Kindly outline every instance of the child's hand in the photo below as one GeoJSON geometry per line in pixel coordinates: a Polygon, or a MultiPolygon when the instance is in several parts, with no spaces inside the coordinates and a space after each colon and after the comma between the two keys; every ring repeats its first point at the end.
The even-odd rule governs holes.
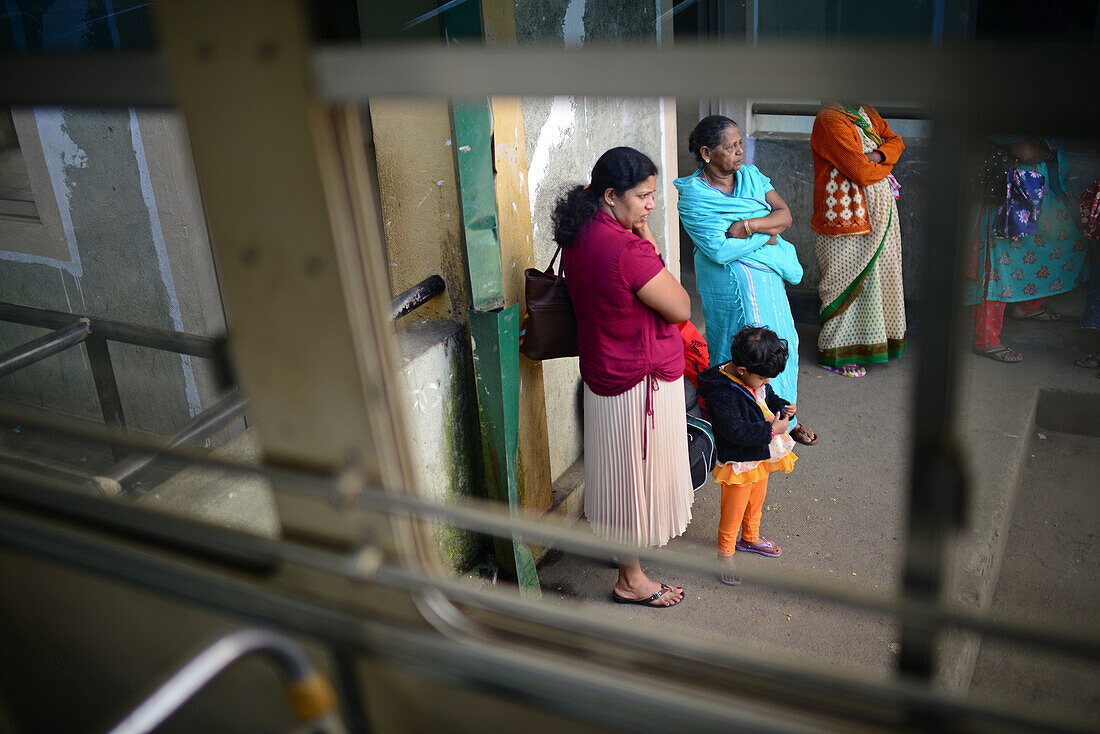
{"type": "Polygon", "coordinates": [[[794,404],[787,404],[784,409],[780,411],[780,415],[785,417],[789,419],[797,414],[797,406],[794,404]]]}
{"type": "Polygon", "coordinates": [[[778,418],[772,422],[772,428],[775,435],[779,435],[788,431],[789,424],[789,420],[781,414],[778,418]]]}

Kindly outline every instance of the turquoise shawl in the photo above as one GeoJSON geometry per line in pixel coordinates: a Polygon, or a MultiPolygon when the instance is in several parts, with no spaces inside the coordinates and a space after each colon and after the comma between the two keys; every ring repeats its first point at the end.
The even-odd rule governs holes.
{"type": "Polygon", "coordinates": [[[679,192],[678,210],[682,224],[695,245],[707,258],[720,265],[727,265],[739,260],[747,264],[771,270],[791,284],[799,284],[804,274],[793,245],[779,236],[776,245],[767,245],[770,235],[757,232],[746,239],[728,238],[725,233],[734,222],[766,215],[772,211],[765,198],[767,191],[771,190],[770,180],[754,166],[745,164],[738,170],[733,195],[727,194],[711,186],[701,175],[702,169],[673,182],[679,192]]]}

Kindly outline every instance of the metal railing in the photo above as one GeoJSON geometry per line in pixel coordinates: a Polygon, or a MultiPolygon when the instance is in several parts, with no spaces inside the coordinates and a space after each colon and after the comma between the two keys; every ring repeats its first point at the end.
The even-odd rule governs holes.
{"type": "MultiPolygon", "coordinates": [[[[931,653],[937,628],[956,627],[1046,646],[1096,661],[1100,643],[1091,633],[999,622],[975,613],[946,609],[936,601],[943,576],[941,551],[960,520],[959,510],[967,495],[950,424],[958,353],[950,328],[960,299],[953,279],[942,274],[960,259],[954,243],[962,241],[959,170],[975,133],[998,128],[1092,134],[1100,120],[1100,98],[1080,94],[1080,76],[1066,71],[1094,68],[1095,48],[1034,46],[1025,65],[1017,48],[941,49],[809,43],[661,48],[622,45],[582,47],[444,48],[421,44],[317,49],[312,60],[321,99],[358,102],[382,94],[467,95],[747,96],[911,99],[923,103],[937,123],[931,181],[928,264],[924,274],[925,319],[940,326],[922,346],[917,397],[912,505],[909,514],[904,600],[886,601],[789,574],[741,574],[764,587],[798,589],[818,597],[894,613],[903,622],[902,668],[910,677],[853,691],[838,677],[774,665],[765,672],[786,682],[788,692],[809,688],[926,715],[944,712],[955,728],[1078,731],[1086,726],[1046,719],[1038,712],[982,707],[912,683],[931,676],[931,653]],[[1043,105],[1021,102],[1019,89],[1043,89],[1043,105]]],[[[433,635],[422,639],[324,608],[213,578],[196,568],[159,564],[126,548],[85,537],[79,545],[61,530],[42,528],[19,517],[1,517],[3,543],[80,567],[245,615],[276,614],[280,624],[407,662],[443,661],[438,671],[532,697],[544,696],[548,705],[575,711],[612,691],[627,697],[614,680],[589,681],[576,671],[555,677],[549,663],[538,671],[550,692],[520,690],[523,675],[544,662],[433,635]]],[[[348,556],[266,540],[251,550],[274,563],[303,563],[338,574],[497,609],[607,639],[732,668],[752,667],[760,675],[761,662],[689,643],[677,643],[636,630],[608,629],[581,615],[424,576],[384,563],[369,545],[348,556]]],[[[5,60],[0,97],[11,103],[172,104],[173,93],[160,55],[141,53],[5,60]]],[[[266,467],[263,474],[289,491],[320,492],[346,507],[342,486],[355,489],[362,504],[400,514],[436,516],[483,531],[518,533],[585,554],[611,555],[621,549],[540,522],[534,527],[477,502],[456,508],[370,491],[344,477],[289,477],[282,468],[266,467]]],[[[746,720],[654,696],[622,711],[620,720],[648,727],[664,720],[706,731],[746,720]]],[[[112,523],[118,532],[150,533],[137,522],[93,507],[81,509],[68,499],[49,507],[50,517],[70,517],[83,524],[112,523]]],[[[241,547],[240,537],[218,529],[188,530],[175,527],[157,542],[190,543],[192,552],[241,547]]],[[[48,501],[45,495],[12,478],[3,484],[3,501],[20,507],[48,501]]],[[[641,556],[687,570],[717,573],[707,560],[663,551],[641,556]]],[[[132,445],[132,437],[100,436],[114,445],[132,445]]],[[[204,458],[177,450],[161,452],[202,463],[204,458]]]]}
{"type": "MultiPolygon", "coordinates": [[[[83,527],[107,531],[113,538],[134,540],[212,562],[232,572],[269,575],[286,566],[301,566],[359,583],[369,583],[528,620],[571,635],[613,642],[626,650],[657,651],[679,670],[700,662],[728,670],[751,670],[758,679],[782,680],[805,696],[827,696],[834,708],[860,710],[865,717],[893,717],[945,713],[958,722],[973,722],[980,730],[1077,732],[1089,730],[1078,722],[1037,711],[979,704],[954,697],[903,678],[870,683],[786,664],[683,637],[677,639],[601,621],[579,610],[523,599],[503,589],[479,589],[461,581],[435,577],[389,561],[369,542],[347,552],[316,548],[299,543],[247,535],[150,510],[73,494],[65,484],[0,468],[0,505],[38,512],[83,527]]],[[[500,537],[516,535],[586,557],[606,559],[629,553],[685,572],[712,575],[722,571],[716,560],[668,550],[628,548],[529,513],[516,514],[486,500],[443,503],[389,493],[365,483],[354,468],[338,474],[321,474],[284,467],[247,465],[184,449],[168,449],[128,436],[55,419],[30,416],[30,424],[85,440],[99,439],[137,451],[149,451],[209,468],[264,478],[281,491],[323,499],[347,514],[367,509],[401,517],[444,520],[458,526],[500,537]]],[[[0,544],[124,580],[179,598],[325,639],[332,644],[377,652],[372,639],[354,631],[356,621],[329,627],[342,614],[321,604],[306,605],[273,592],[250,591],[202,570],[162,562],[138,549],[50,527],[0,512],[0,544]],[[268,601],[247,601],[258,593],[268,601]]],[[[1100,660],[1100,636],[989,617],[980,613],[917,600],[884,598],[871,592],[838,586],[804,574],[746,568],[739,570],[744,580],[762,588],[805,593],[854,608],[890,614],[904,624],[925,627],[954,628],[1039,647],[1093,663],[1100,660]]],[[[472,656],[473,668],[464,672],[470,679],[507,686],[499,677],[502,655],[512,665],[522,652],[469,649],[459,641],[449,655],[472,656]]],[[[388,657],[416,667],[429,640],[403,639],[411,648],[388,641],[388,657]]],[[[727,726],[747,723],[733,714],[713,720],[727,726]]],[[[364,623],[384,638],[394,631],[364,623]]],[[[793,731],[772,726],[763,730],[793,731]]]]}
{"type": "Polygon", "coordinates": [[[336,696],[326,678],[318,672],[299,645],[280,634],[261,629],[240,629],[226,634],[192,658],[128,715],[110,730],[108,734],[143,734],[153,731],[206,685],[236,662],[249,655],[262,654],[274,662],[282,677],[287,681],[285,691],[289,707],[295,718],[304,725],[311,725],[310,731],[339,733],[346,730],[335,716],[336,696]]]}
{"type": "MultiPolygon", "coordinates": [[[[218,383],[224,387],[234,383],[224,340],[88,316],[0,302],[0,321],[55,330],[0,354],[0,378],[79,345],[84,344],[105,426],[125,431],[126,423],[112,360],[107,342],[112,341],[203,358],[213,361],[218,383]]],[[[132,484],[156,460],[156,453],[142,452],[127,455],[117,446],[111,446],[117,463],[101,472],[91,473],[39,458],[0,452],[8,460],[37,466],[48,473],[66,475],[86,487],[110,496],[117,495],[132,484]]],[[[234,391],[194,417],[165,441],[165,448],[173,448],[208,437],[245,412],[248,400],[234,391]]],[[[442,276],[432,275],[395,297],[391,303],[391,318],[395,320],[414,311],[446,290],[442,276]]]]}
{"type": "MultiPolygon", "coordinates": [[[[224,339],[217,339],[94,317],[0,302],[0,321],[55,330],[48,334],[9,350],[0,356],[0,378],[74,347],[84,345],[104,424],[113,430],[126,431],[127,425],[108,343],[114,341],[152,349],[199,357],[212,361],[217,382],[223,387],[232,386],[233,380],[224,339]]],[[[152,463],[153,454],[128,455],[116,445],[111,448],[117,464],[102,472],[88,475],[71,468],[69,472],[88,481],[86,486],[108,495],[118,494],[152,463]]],[[[198,415],[168,440],[168,446],[177,446],[184,442],[207,437],[244,411],[247,402],[235,392],[198,415]]],[[[64,471],[63,466],[44,466],[47,470],[64,471]]],[[[34,463],[36,459],[21,455],[18,460],[34,463]]]]}

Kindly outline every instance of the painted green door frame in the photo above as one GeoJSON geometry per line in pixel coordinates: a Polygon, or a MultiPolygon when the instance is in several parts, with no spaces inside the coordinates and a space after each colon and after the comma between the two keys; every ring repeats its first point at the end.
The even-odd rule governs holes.
{"type": "MultiPolygon", "coordinates": [[[[504,307],[501,249],[497,219],[497,207],[492,164],[492,117],[488,99],[456,101],[452,104],[453,138],[472,304],[469,320],[487,491],[491,498],[507,503],[514,513],[518,508],[519,368],[518,336],[520,315],[518,303],[504,307]]],[[[519,537],[513,536],[511,540],[497,539],[497,556],[507,571],[515,575],[523,594],[537,597],[540,590],[532,551],[519,537]]]]}
{"type": "MultiPolygon", "coordinates": [[[[492,114],[489,98],[468,100],[455,100],[452,104],[453,138],[472,304],[469,320],[487,489],[489,497],[508,504],[512,512],[518,511],[519,375],[518,352],[519,304],[505,306],[492,148],[492,114]]],[[[514,574],[524,595],[533,596],[541,594],[531,549],[518,537],[513,535],[511,542],[499,538],[496,543],[497,555],[507,571],[514,574]]],[[[470,2],[447,13],[444,23],[449,37],[483,38],[483,26],[479,3],[470,2]]]]}

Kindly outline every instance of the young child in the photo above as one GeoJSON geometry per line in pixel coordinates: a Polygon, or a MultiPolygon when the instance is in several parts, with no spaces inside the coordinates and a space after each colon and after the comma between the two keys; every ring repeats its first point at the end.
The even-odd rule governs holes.
{"type": "Polygon", "coordinates": [[[779,546],[760,535],[759,530],[769,473],[779,470],[790,473],[797,458],[791,451],[795,442],[788,434],[789,417],[796,414],[796,406],[776,395],[767,383],[784,369],[788,355],[788,343],[766,328],[746,326],[735,335],[731,348],[731,360],[698,374],[699,393],[705,397],[714,431],[718,464],[711,474],[722,486],[721,513],[718,536],[718,555],[731,569],[719,578],[724,584],[737,585],[741,580],[734,574],[732,557],[735,549],[775,557],[781,554],[779,546]]]}

